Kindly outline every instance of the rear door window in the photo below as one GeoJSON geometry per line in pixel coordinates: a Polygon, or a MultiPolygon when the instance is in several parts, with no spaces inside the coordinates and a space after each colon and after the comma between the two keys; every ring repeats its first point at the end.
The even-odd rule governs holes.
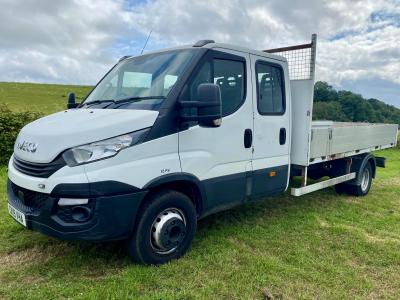
{"type": "Polygon", "coordinates": [[[284,84],[283,71],[281,66],[264,62],[257,61],[256,66],[257,92],[257,104],[258,110],[261,115],[280,115],[284,114],[285,110],[285,95],[284,84]]]}

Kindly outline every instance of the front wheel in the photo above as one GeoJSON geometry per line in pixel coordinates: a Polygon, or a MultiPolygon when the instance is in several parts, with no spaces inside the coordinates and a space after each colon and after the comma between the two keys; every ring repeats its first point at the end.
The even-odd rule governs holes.
{"type": "Polygon", "coordinates": [[[360,177],[361,175],[360,183],[357,185],[348,185],[347,189],[348,189],[349,194],[356,196],[363,196],[367,195],[371,187],[373,174],[371,165],[368,161],[363,169],[359,172],[361,172],[360,177]]]}
{"type": "Polygon", "coordinates": [[[193,239],[196,229],[196,210],[191,200],[185,195],[176,191],[168,190],[157,193],[150,197],[144,206],[139,212],[138,221],[134,232],[128,243],[128,252],[133,259],[144,264],[162,264],[174,259],[181,257],[188,249],[193,239]]]}

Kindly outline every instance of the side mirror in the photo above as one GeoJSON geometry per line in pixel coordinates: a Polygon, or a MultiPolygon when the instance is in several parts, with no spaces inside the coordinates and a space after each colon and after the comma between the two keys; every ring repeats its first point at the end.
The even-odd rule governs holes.
{"type": "Polygon", "coordinates": [[[220,87],[215,84],[199,84],[197,92],[199,101],[204,104],[198,107],[199,125],[206,127],[219,127],[222,122],[222,105],[220,87]]]}
{"type": "Polygon", "coordinates": [[[186,108],[197,108],[197,115],[191,115],[181,114],[180,117],[185,121],[198,121],[199,125],[205,127],[220,127],[222,120],[222,105],[220,88],[218,85],[205,83],[198,86],[197,94],[199,101],[179,101],[181,107],[186,108]]]}
{"type": "Polygon", "coordinates": [[[72,92],[68,94],[67,107],[69,109],[76,108],[79,104],[80,103],[76,103],[75,98],[75,93],[72,92]]]}

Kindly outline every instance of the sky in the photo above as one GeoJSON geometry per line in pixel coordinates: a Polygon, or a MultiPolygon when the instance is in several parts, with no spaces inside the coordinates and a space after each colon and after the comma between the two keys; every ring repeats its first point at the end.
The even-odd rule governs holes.
{"type": "Polygon", "coordinates": [[[229,43],[256,49],[267,49],[309,42],[312,33],[318,33],[316,79],[326,81],[338,89],[346,89],[361,94],[367,98],[377,98],[400,108],[400,0],[255,0],[220,0],[216,1],[198,0],[130,0],[26,0],[22,1],[0,0],[0,81],[10,81],[71,84],[95,84],[123,55],[139,55],[148,34],[152,30],[151,36],[145,51],[186,44],[192,44],[201,39],[212,39],[218,42],[229,43]]]}

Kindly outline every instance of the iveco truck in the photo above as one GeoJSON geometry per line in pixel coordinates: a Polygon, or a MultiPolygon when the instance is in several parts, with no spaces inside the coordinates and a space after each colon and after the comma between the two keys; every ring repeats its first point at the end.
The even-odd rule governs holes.
{"type": "Polygon", "coordinates": [[[368,193],[377,167],[384,167],[384,158],[372,156],[372,151],[396,146],[398,126],[394,124],[340,123],[328,121],[312,121],[313,93],[317,36],[313,35],[311,43],[276,49],[260,51],[204,40],[193,45],[158,51],[134,57],[124,57],[106,74],[81,103],[76,103],[73,93],[68,97],[68,109],[39,119],[25,126],[19,134],[8,167],[8,207],[10,215],[23,226],[60,239],[93,241],[126,240],[129,255],[139,262],[147,264],[160,264],[181,256],[187,251],[195,235],[197,221],[207,215],[267,196],[284,192],[288,189],[290,179],[295,176],[301,177],[291,189],[291,195],[297,196],[330,186],[335,186],[337,192],[363,196],[368,193]]]}

